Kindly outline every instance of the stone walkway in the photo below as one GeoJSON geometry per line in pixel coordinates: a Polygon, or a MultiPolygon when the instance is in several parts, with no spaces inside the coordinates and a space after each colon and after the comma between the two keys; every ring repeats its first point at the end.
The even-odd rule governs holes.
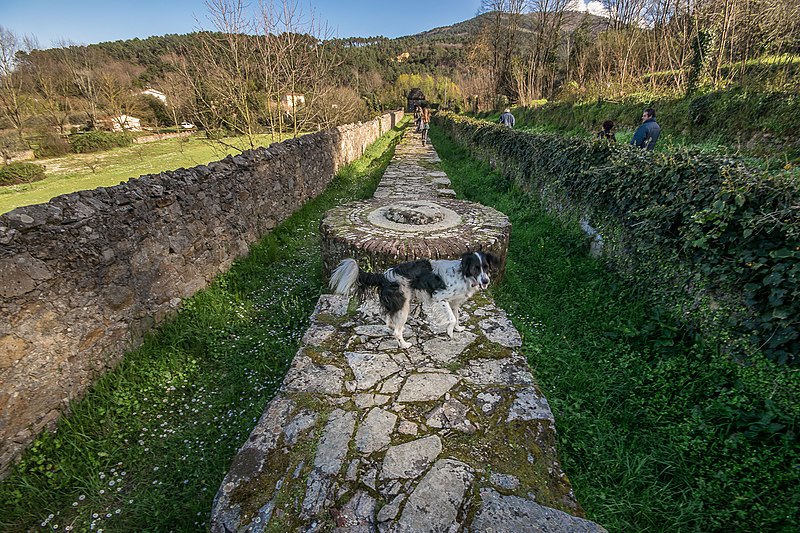
{"type": "MultiPolygon", "coordinates": [[[[212,532],[333,531],[338,533],[397,532],[593,532],[606,530],[580,517],[582,512],[556,456],[554,420],[546,399],[541,394],[520,351],[520,334],[486,293],[480,293],[462,308],[464,331],[451,340],[428,320],[419,305],[413,310],[404,336],[413,346],[402,351],[384,325],[372,300],[361,305],[335,294],[320,297],[309,328],[281,388],[238,453],[215,498],[212,516],[212,532]]],[[[422,146],[418,135],[407,132],[375,195],[405,199],[452,195],[446,175],[433,168],[438,158],[432,146],[422,146]]]]}

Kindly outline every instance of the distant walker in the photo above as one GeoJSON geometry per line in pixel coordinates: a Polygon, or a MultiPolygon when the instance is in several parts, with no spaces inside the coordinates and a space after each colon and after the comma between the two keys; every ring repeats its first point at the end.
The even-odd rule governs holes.
{"type": "Polygon", "coordinates": [[[511,113],[509,108],[506,108],[499,118],[499,124],[503,125],[510,128],[513,128],[515,124],[515,117],[511,113]]]}

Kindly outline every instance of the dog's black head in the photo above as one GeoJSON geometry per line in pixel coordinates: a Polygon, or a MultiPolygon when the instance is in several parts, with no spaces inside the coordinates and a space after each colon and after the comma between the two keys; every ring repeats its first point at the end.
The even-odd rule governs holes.
{"type": "Polygon", "coordinates": [[[462,255],[461,260],[460,273],[469,280],[473,287],[478,287],[484,290],[490,282],[489,273],[490,269],[494,269],[499,265],[499,261],[497,257],[490,253],[478,252],[468,252],[462,255]]]}

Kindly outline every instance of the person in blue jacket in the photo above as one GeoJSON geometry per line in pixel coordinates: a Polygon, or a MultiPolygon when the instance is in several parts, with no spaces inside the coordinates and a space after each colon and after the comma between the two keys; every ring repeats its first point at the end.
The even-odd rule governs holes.
{"type": "Polygon", "coordinates": [[[500,115],[498,122],[503,125],[512,128],[515,124],[515,119],[509,108],[506,108],[503,114],[500,115]]]}
{"type": "Polygon", "coordinates": [[[643,111],[642,118],[642,123],[637,129],[630,144],[643,148],[649,151],[653,150],[660,135],[661,129],[655,119],[656,114],[654,108],[648,108],[643,111]]]}

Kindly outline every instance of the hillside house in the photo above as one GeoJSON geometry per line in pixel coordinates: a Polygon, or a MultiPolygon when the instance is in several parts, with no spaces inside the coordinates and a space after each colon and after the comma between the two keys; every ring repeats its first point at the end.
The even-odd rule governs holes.
{"type": "Polygon", "coordinates": [[[303,94],[295,93],[289,93],[283,96],[282,95],[280,102],[281,108],[284,113],[292,114],[296,109],[305,105],[305,97],[303,94]]]}
{"type": "Polygon", "coordinates": [[[112,131],[118,132],[129,131],[137,132],[142,130],[140,119],[129,115],[120,115],[111,119],[111,123],[112,131]]]}
{"type": "Polygon", "coordinates": [[[157,90],[150,88],[144,90],[139,94],[151,96],[158,99],[165,104],[167,103],[167,98],[165,94],[157,90]]]}

